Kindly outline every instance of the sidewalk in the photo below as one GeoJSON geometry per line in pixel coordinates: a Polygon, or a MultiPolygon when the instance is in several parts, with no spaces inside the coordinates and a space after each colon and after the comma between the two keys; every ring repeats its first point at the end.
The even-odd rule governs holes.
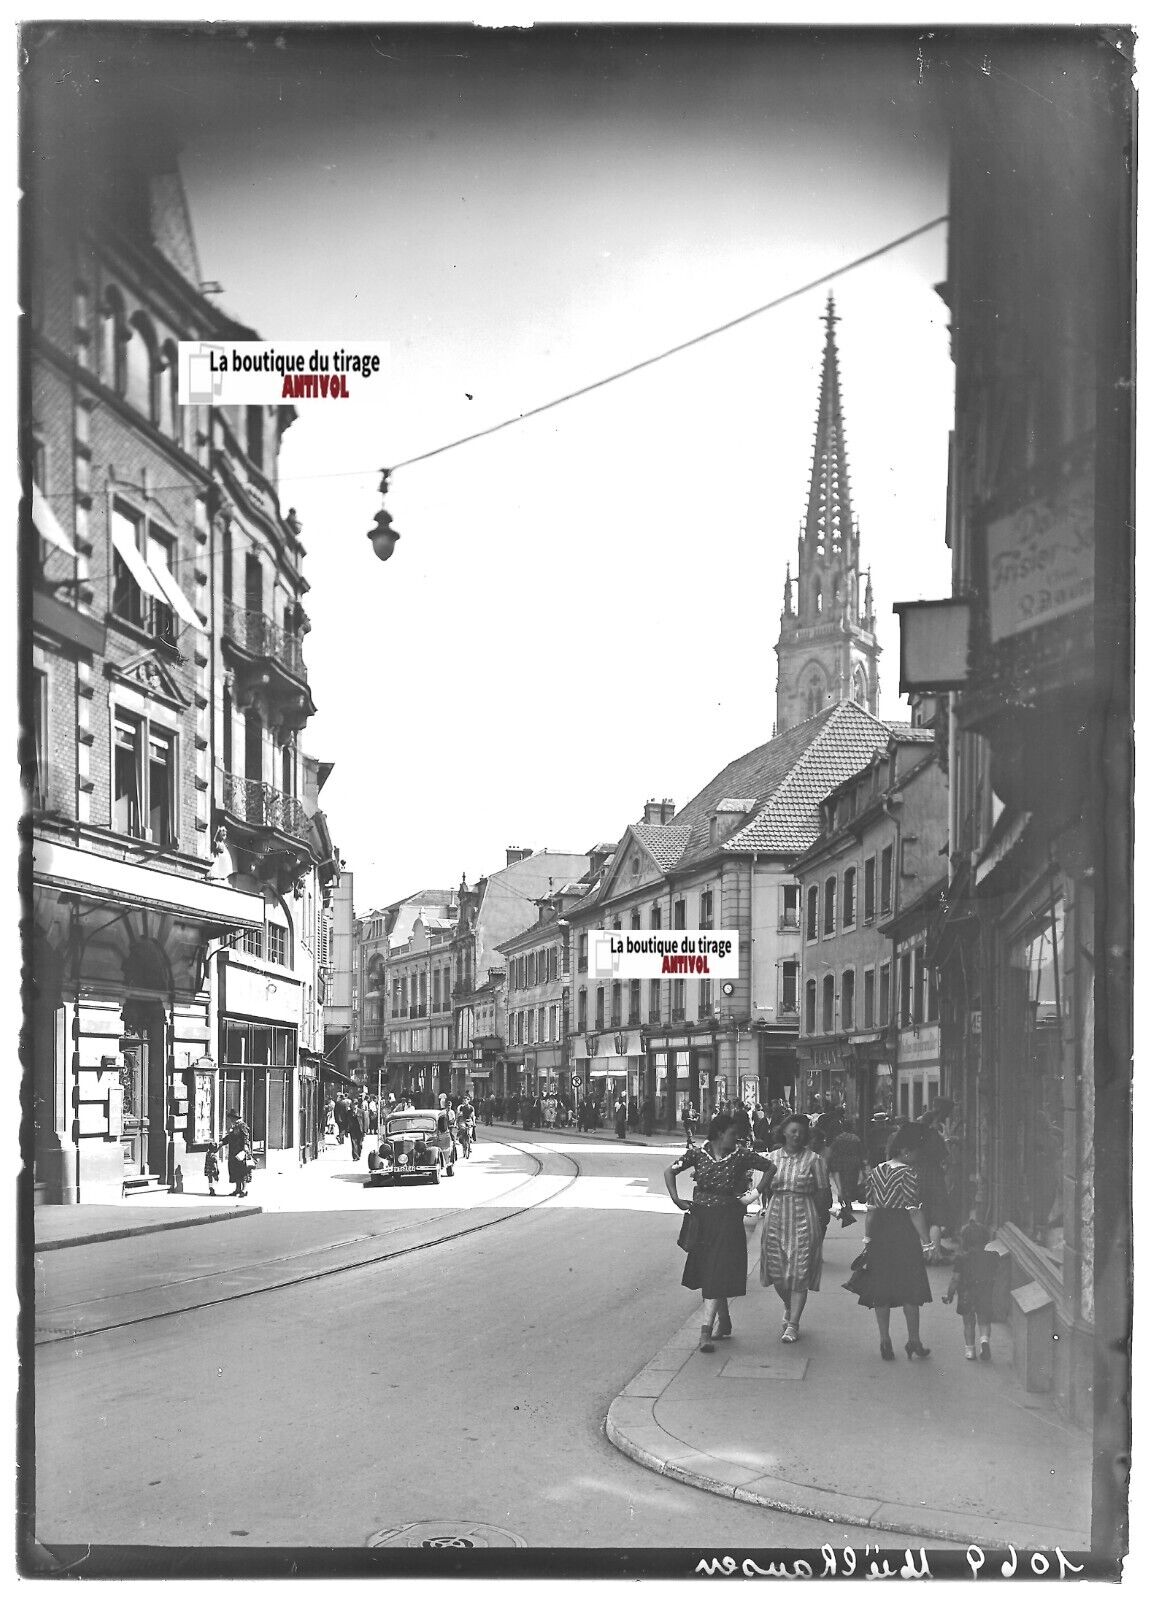
{"type": "MultiPolygon", "coordinates": [[[[928,1268],[934,1300],[922,1310],[921,1338],[933,1351],[928,1361],[906,1361],[902,1311],[892,1312],[893,1364],[880,1360],[875,1315],[841,1287],[863,1242],[860,1225],[826,1238],[822,1291],[809,1297],[797,1345],[780,1344],[781,1305],[758,1281],[758,1224],[748,1225],[749,1293],[731,1305],[735,1333],[710,1355],[698,1352],[699,1308],[610,1405],[607,1436],[623,1452],[655,1472],[723,1496],[776,1509],[870,1528],[985,1546],[1087,1550],[1090,1541],[1091,1437],[1062,1423],[1046,1395],[1028,1395],[1013,1370],[1010,1329],[994,1323],[991,1364],[964,1362],[960,1317],[941,1301],[951,1269],[945,1265],[928,1268]]],[[[671,1272],[680,1273],[683,1256],[672,1247],[671,1272]]]]}

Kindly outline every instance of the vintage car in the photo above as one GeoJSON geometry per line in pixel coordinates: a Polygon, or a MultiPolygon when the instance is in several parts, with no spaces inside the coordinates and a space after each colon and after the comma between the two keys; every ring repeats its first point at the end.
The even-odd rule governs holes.
{"type": "Polygon", "coordinates": [[[437,1184],[443,1171],[447,1177],[453,1177],[456,1148],[444,1116],[435,1111],[394,1112],[386,1118],[375,1150],[371,1150],[368,1157],[369,1176],[367,1186],[381,1184],[401,1178],[430,1178],[437,1184]]]}

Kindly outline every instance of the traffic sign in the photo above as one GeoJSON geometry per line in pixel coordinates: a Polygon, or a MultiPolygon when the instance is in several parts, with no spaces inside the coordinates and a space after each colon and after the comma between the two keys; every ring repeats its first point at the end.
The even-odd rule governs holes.
{"type": "Polygon", "coordinates": [[[581,1087],[582,1079],[576,1075],[572,1077],[572,1086],[577,1087],[581,1087]]]}

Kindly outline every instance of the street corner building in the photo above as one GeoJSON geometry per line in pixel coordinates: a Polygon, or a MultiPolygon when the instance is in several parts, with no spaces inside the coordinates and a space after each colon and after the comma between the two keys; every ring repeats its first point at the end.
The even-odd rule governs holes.
{"type": "Polygon", "coordinates": [[[1031,38],[991,35],[984,73],[951,70],[962,47],[943,46],[956,103],[950,167],[948,276],[940,291],[949,307],[957,392],[946,527],[953,562],[951,599],[901,604],[901,689],[943,696],[951,800],[945,893],[926,927],[928,956],[938,970],[943,1086],[954,1102],[965,1201],[994,1229],[1007,1266],[1007,1307],[1024,1384],[1096,1434],[1096,1547],[1119,1546],[1119,1465],[1126,1459],[1131,1039],[1132,552],[1134,520],[1133,312],[1134,296],[1133,90],[1124,42],[1106,28],[1031,38]]]}
{"type": "Polygon", "coordinates": [[[304,753],[300,737],[314,709],[301,647],[307,629],[301,526],[278,505],[276,458],[294,410],[284,406],[213,408],[177,404],[177,341],[256,338],[226,316],[205,293],[177,166],[163,126],[70,115],[50,92],[30,98],[24,191],[21,589],[30,602],[21,657],[22,761],[27,807],[25,1071],[31,1087],[30,1162],[36,1203],[110,1200],[131,1188],[185,1189],[233,1108],[249,1123],[259,1166],[290,1165],[317,1153],[328,899],[338,866],[318,797],[331,768],[304,753]]]}

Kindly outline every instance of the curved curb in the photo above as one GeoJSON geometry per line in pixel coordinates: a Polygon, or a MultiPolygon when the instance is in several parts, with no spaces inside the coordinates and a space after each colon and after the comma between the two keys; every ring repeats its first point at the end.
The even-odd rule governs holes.
{"type": "Polygon", "coordinates": [[[650,1471],[724,1498],[807,1518],[988,1548],[1011,1544],[1023,1549],[1058,1548],[1075,1551],[1087,1548],[1087,1534],[1073,1530],[961,1515],[949,1511],[850,1495],[841,1491],[793,1482],[706,1454],[674,1436],[658,1421],[654,1407],[697,1348],[698,1318],[697,1312],[613,1401],[606,1416],[606,1437],[618,1450],[650,1471]]]}

